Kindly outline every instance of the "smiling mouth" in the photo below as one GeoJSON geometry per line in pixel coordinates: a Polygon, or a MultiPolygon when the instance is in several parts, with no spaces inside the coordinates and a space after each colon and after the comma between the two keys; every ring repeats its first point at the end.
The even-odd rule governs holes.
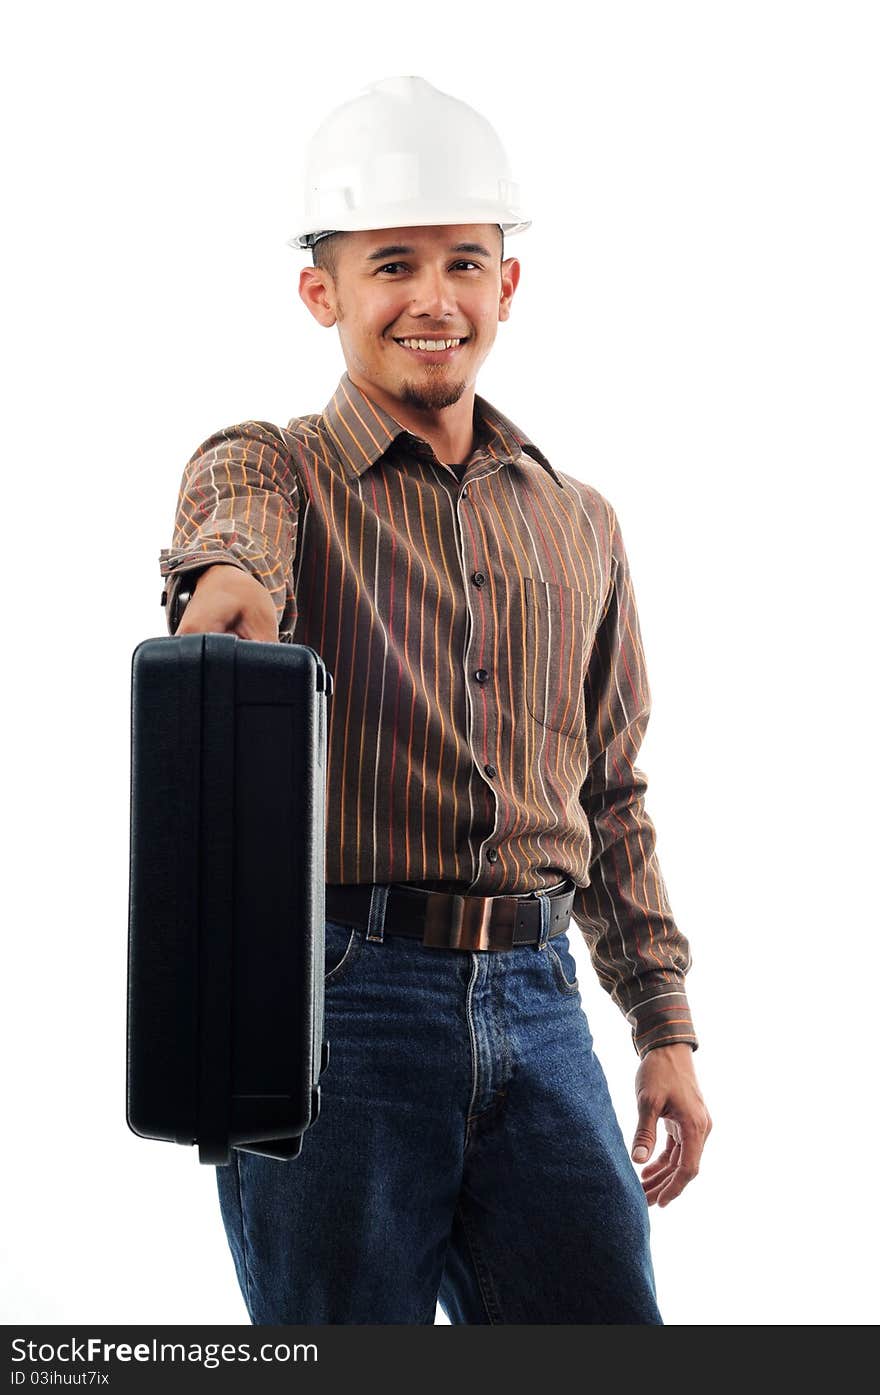
{"type": "MultiPolygon", "coordinates": [[[[450,360],[469,341],[469,337],[461,337],[447,346],[436,348],[422,347],[422,345],[434,345],[444,343],[442,339],[418,339],[414,338],[402,339],[395,338],[394,342],[406,351],[427,361],[433,361],[440,362],[450,360]]],[[[454,337],[446,336],[447,341],[454,337]]]]}

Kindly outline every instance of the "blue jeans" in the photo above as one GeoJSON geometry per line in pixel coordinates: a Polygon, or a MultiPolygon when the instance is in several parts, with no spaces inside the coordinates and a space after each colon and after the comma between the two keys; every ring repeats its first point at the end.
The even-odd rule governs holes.
{"type": "Polygon", "coordinates": [[[330,1043],[330,1061],[321,1078],[321,1110],[296,1159],[277,1160],[233,1149],[231,1164],[215,1168],[222,1216],[246,1310],[254,1324],[434,1324],[437,1300],[452,1324],[660,1324],[650,1252],[648,1204],[619,1126],[581,1001],[567,934],[505,951],[440,949],[383,932],[384,888],[376,888],[367,929],[326,921],[325,1034],[330,1043]]]}

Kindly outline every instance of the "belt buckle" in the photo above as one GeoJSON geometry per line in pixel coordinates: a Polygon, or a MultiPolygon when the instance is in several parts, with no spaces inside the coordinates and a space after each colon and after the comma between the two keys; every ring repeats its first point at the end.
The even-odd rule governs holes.
{"type": "Polygon", "coordinates": [[[468,950],[509,949],[513,947],[514,914],[498,916],[497,911],[494,926],[492,920],[494,898],[469,896],[458,893],[429,892],[422,943],[428,947],[468,950]]]}

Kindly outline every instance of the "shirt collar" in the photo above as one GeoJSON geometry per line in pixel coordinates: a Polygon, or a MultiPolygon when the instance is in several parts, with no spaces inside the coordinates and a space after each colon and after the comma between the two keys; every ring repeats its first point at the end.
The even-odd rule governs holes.
{"type": "MultiPolygon", "coordinates": [[[[334,395],[324,408],[323,420],[335,443],[340,457],[358,477],[381,458],[399,436],[412,434],[388,412],[364,394],[352,380],[346,370],[342,375],[334,395]]],[[[560,487],[564,488],[563,481],[543,453],[525,433],[481,396],[475,393],[475,414],[478,445],[493,457],[511,463],[520,459],[525,450],[547,471],[560,487]]]]}

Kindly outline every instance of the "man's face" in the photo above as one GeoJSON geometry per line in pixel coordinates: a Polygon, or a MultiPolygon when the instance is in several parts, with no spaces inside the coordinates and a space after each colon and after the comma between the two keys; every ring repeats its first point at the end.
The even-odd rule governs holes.
{"type": "Polygon", "coordinates": [[[500,263],[501,233],[498,225],[467,225],[408,227],[348,233],[339,239],[336,283],[318,269],[306,269],[302,277],[321,277],[323,293],[313,287],[307,303],[323,324],[337,323],[347,368],[396,399],[428,412],[454,404],[476,380],[478,370],[493,345],[499,321],[506,319],[519,275],[519,264],[514,257],[500,263]],[[434,341],[460,338],[463,342],[449,349],[430,351],[400,341],[434,341]]]}

